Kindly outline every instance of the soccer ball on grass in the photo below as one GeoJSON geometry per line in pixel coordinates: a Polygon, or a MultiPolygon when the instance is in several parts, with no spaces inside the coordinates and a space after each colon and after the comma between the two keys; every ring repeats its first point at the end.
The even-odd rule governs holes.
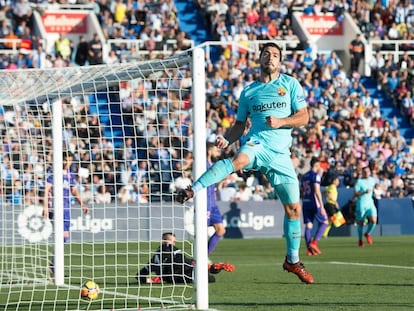
{"type": "Polygon", "coordinates": [[[100,290],[98,285],[93,281],[91,280],[87,280],[89,281],[84,282],[81,287],[80,296],[83,299],[90,300],[94,300],[98,298],[100,290]]]}

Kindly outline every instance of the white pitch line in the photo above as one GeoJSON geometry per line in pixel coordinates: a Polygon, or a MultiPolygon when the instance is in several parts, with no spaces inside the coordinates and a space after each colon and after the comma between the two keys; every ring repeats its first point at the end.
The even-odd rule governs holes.
{"type": "Polygon", "coordinates": [[[348,262],[330,261],[332,262],[327,262],[328,264],[345,265],[363,266],[370,267],[392,268],[395,269],[405,269],[414,270],[414,267],[406,266],[389,265],[379,264],[370,264],[364,263],[348,262]]]}
{"type": "MultiPolygon", "coordinates": [[[[323,265],[327,264],[340,265],[352,265],[356,266],[377,267],[388,268],[399,269],[403,269],[414,270],[414,266],[399,266],[395,265],[375,264],[362,263],[352,262],[342,262],[338,261],[320,262],[310,262],[306,261],[305,264],[308,265],[323,265]]],[[[250,263],[244,263],[242,264],[236,264],[236,266],[242,266],[247,267],[254,266],[275,267],[275,263],[264,263],[260,264],[250,263]]]]}

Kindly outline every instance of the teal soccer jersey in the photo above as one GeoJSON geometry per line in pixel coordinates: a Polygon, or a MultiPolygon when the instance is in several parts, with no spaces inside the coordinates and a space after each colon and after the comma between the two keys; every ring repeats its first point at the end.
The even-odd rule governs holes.
{"type": "Polygon", "coordinates": [[[295,112],[307,106],[302,87],[298,81],[294,78],[285,74],[280,74],[279,77],[267,83],[256,81],[246,87],[241,94],[237,112],[237,121],[245,121],[250,115],[252,126],[246,138],[254,138],[259,139],[261,143],[266,144],[270,149],[280,153],[290,153],[290,148],[292,140],[291,134],[292,128],[285,128],[273,129],[266,124],[266,117],[271,116],[278,118],[283,118],[291,116],[295,112]]]}
{"type": "Polygon", "coordinates": [[[365,178],[358,179],[356,183],[354,188],[356,192],[363,192],[369,189],[370,192],[362,195],[357,198],[356,207],[356,220],[362,220],[368,216],[376,216],[377,214],[376,209],[372,195],[373,195],[374,188],[376,181],[372,176],[367,179],[363,179],[365,178]]]}
{"type": "Polygon", "coordinates": [[[250,116],[252,126],[247,135],[244,145],[240,148],[240,152],[244,153],[249,157],[250,162],[244,170],[254,169],[259,170],[267,176],[270,182],[275,188],[282,202],[286,203],[299,202],[298,180],[290,156],[290,149],[292,141],[291,133],[293,129],[287,127],[275,129],[266,124],[266,117],[271,116],[278,118],[285,118],[291,116],[297,111],[306,107],[306,103],[302,87],[298,81],[294,78],[284,74],[280,74],[279,77],[267,83],[256,81],[246,87],[241,94],[237,114],[237,121],[246,121],[250,116]]]}

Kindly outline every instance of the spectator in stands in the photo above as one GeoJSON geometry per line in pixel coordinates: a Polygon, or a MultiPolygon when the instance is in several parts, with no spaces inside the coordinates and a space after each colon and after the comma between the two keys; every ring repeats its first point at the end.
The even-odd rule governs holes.
{"type": "Polygon", "coordinates": [[[115,22],[119,23],[123,23],[126,17],[127,9],[128,9],[126,4],[122,1],[124,0],[117,0],[115,4],[114,5],[114,16],[115,22]]]}
{"type": "Polygon", "coordinates": [[[30,3],[26,0],[17,0],[13,7],[13,13],[14,19],[16,26],[20,25],[22,23],[20,22],[25,22],[27,26],[31,28],[32,26],[32,14],[33,12],[30,3]]]}
{"type": "Polygon", "coordinates": [[[102,184],[98,186],[97,191],[95,195],[95,203],[100,204],[107,204],[111,203],[112,199],[111,197],[111,193],[108,191],[106,186],[105,183],[102,183],[102,184]]]}
{"type": "Polygon", "coordinates": [[[46,3],[46,5],[45,9],[48,10],[59,10],[61,7],[59,2],[57,1],[59,0],[50,0],[50,1],[46,3]]]}
{"type": "Polygon", "coordinates": [[[177,51],[183,51],[188,49],[191,48],[191,43],[187,34],[183,31],[179,31],[177,35],[177,51]]]}
{"type": "Polygon", "coordinates": [[[268,199],[268,194],[265,190],[263,185],[259,184],[257,184],[254,186],[254,190],[252,196],[252,200],[256,202],[260,202],[265,200],[268,199]]]}
{"type": "Polygon", "coordinates": [[[73,48],[73,44],[71,40],[70,40],[62,33],[60,33],[58,38],[55,42],[55,57],[58,57],[58,53],[65,60],[71,61],[71,58],[73,48]]]}
{"type": "Polygon", "coordinates": [[[237,187],[235,183],[231,181],[230,177],[226,178],[222,182],[217,185],[218,195],[219,200],[223,202],[228,202],[232,200],[237,191],[237,187]]]}
{"type": "Polygon", "coordinates": [[[394,22],[393,22],[388,30],[388,38],[391,40],[397,40],[401,38],[401,34],[398,30],[397,28],[397,24],[394,22]]]}
{"type": "Polygon", "coordinates": [[[95,33],[92,40],[90,42],[89,40],[88,60],[90,65],[95,65],[104,63],[103,62],[103,56],[102,52],[103,50],[101,41],[98,34],[96,33],[95,33]]]}
{"type": "Polygon", "coordinates": [[[398,70],[392,70],[388,76],[387,74],[386,80],[383,81],[384,90],[389,98],[396,101],[398,97],[397,90],[400,83],[400,80],[398,74],[398,70]]]}
{"type": "Polygon", "coordinates": [[[411,91],[407,91],[401,101],[401,106],[406,114],[408,118],[408,120],[411,120],[413,118],[414,112],[414,102],[413,100],[411,91]]]}
{"type": "Polygon", "coordinates": [[[95,202],[94,193],[92,192],[91,185],[89,182],[85,182],[83,185],[82,189],[80,191],[82,198],[86,205],[87,204],[92,204],[95,202]]]}
{"type": "Polygon", "coordinates": [[[392,178],[391,179],[391,185],[387,190],[386,197],[391,198],[403,198],[405,195],[404,187],[404,183],[400,176],[401,175],[396,175],[392,178]]]}
{"type": "Polygon", "coordinates": [[[89,49],[89,45],[84,36],[82,35],[79,36],[79,41],[77,45],[75,57],[75,63],[80,66],[84,66],[86,64],[88,57],[89,49]]]}
{"type": "Polygon", "coordinates": [[[129,184],[128,185],[124,185],[121,187],[120,188],[118,192],[117,197],[118,200],[121,204],[132,203],[136,202],[133,192],[133,185],[129,184]]]}
{"type": "Polygon", "coordinates": [[[295,33],[294,35],[293,29],[289,28],[288,27],[286,35],[284,34],[282,39],[287,41],[287,46],[286,44],[287,49],[294,51],[295,50],[299,47],[300,43],[298,36],[295,33]]]}
{"type": "Polygon", "coordinates": [[[405,176],[404,180],[405,190],[405,196],[412,196],[410,197],[414,198],[414,166],[412,163],[410,169],[405,176]]]}
{"type": "Polygon", "coordinates": [[[10,190],[10,192],[7,196],[7,202],[11,204],[12,206],[19,205],[23,203],[23,196],[22,187],[22,183],[20,179],[15,179],[13,182],[13,184],[10,190]]]}
{"type": "Polygon", "coordinates": [[[115,64],[120,63],[120,61],[115,51],[113,50],[112,49],[109,53],[108,57],[105,59],[105,63],[109,65],[111,65],[115,64]]]}
{"type": "Polygon", "coordinates": [[[398,153],[403,152],[408,148],[408,145],[405,138],[402,136],[400,131],[397,127],[392,130],[392,134],[390,136],[390,144],[396,149],[398,153]]]}
{"type": "Polygon", "coordinates": [[[355,39],[352,40],[349,46],[349,50],[351,63],[351,73],[355,72],[359,72],[359,66],[364,55],[365,50],[364,47],[364,43],[363,43],[361,38],[361,34],[357,34],[355,39]]]}
{"type": "MultiPolygon", "coordinates": [[[[10,33],[11,27],[6,19],[0,19],[0,39],[4,39],[6,35],[7,36],[10,33]]],[[[4,43],[0,43],[0,48],[3,49],[5,48],[5,44],[4,43]]]]}
{"type": "Polygon", "coordinates": [[[377,79],[378,77],[378,72],[384,67],[385,63],[385,61],[382,55],[380,50],[379,50],[375,52],[375,57],[372,58],[370,62],[371,74],[374,79],[377,79]]]}
{"type": "Polygon", "coordinates": [[[13,29],[14,28],[10,28],[7,34],[5,34],[3,38],[7,40],[5,44],[4,42],[4,46],[7,48],[5,49],[15,49],[17,50],[19,48],[18,37],[15,33],[13,29]]]}
{"type": "Polygon", "coordinates": [[[312,48],[308,47],[306,47],[303,55],[301,59],[301,61],[303,65],[307,70],[312,71],[312,68],[314,64],[314,59],[312,55],[312,48]]]}
{"type": "Polygon", "coordinates": [[[326,60],[326,64],[330,66],[330,70],[332,70],[339,69],[343,67],[343,64],[341,60],[337,55],[336,51],[332,50],[334,51],[331,51],[330,55],[326,60]]]}
{"type": "Polygon", "coordinates": [[[237,191],[233,196],[231,199],[231,201],[243,201],[241,202],[249,201],[251,200],[253,195],[251,189],[248,187],[247,186],[245,182],[242,182],[238,184],[237,191]]]}
{"type": "Polygon", "coordinates": [[[259,14],[256,9],[252,7],[248,7],[247,10],[245,17],[247,21],[248,25],[253,26],[258,22],[260,18],[259,14]]]}

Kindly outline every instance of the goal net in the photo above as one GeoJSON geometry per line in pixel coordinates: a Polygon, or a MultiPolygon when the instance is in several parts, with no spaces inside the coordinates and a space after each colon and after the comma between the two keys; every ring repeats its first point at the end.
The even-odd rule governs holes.
{"type": "Polygon", "coordinates": [[[175,234],[178,247],[188,256],[204,264],[206,251],[203,233],[200,244],[205,249],[199,250],[194,238],[202,228],[206,217],[199,217],[194,230],[194,207],[175,204],[173,194],[177,188],[188,184],[189,171],[200,171],[205,163],[205,152],[195,146],[194,141],[204,139],[204,54],[202,50],[197,49],[165,59],[158,59],[139,63],[40,70],[0,71],[0,187],[0,238],[1,242],[0,301],[3,310],[103,310],[188,309],[198,302],[194,287],[206,285],[207,268],[197,267],[193,272],[196,282],[180,282],[185,276],[173,271],[167,283],[166,271],[157,276],[154,269],[139,282],[136,274],[146,266],[161,243],[161,235],[167,231],[175,234]],[[100,288],[100,294],[96,300],[80,299],[81,283],[92,279],[100,288]],[[71,155],[73,160],[69,171],[66,167],[71,155]],[[196,106],[195,99],[201,102],[196,106]]]}

